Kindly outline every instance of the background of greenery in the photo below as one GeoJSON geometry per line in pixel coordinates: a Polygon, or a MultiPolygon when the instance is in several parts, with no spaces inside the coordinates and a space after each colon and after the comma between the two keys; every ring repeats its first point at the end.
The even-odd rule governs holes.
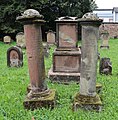
{"type": "Polygon", "coordinates": [[[55,26],[54,19],[55,21],[57,17],[64,16],[75,16],[80,17],[87,12],[94,10],[97,6],[94,0],[34,0],[0,0],[0,33],[15,34],[18,32],[24,31],[21,29],[23,29],[21,23],[17,22],[15,22],[17,16],[22,15],[20,14],[24,12],[24,10],[29,9],[35,9],[39,11],[43,16],[44,14],[44,18],[46,21],[46,23],[44,31],[46,31],[50,29],[53,30],[55,30],[55,26]]]}
{"type": "MultiPolygon", "coordinates": [[[[118,39],[110,39],[109,43],[110,47],[109,51],[105,49],[99,50],[101,57],[110,57],[112,62],[113,71],[112,72],[113,74],[108,76],[102,75],[97,74],[97,82],[101,83],[103,86],[102,93],[100,94],[103,104],[103,108],[102,112],[98,113],[93,111],[92,112],[79,109],[75,112],[72,111],[72,99],[74,94],[79,91],[79,83],[78,85],[72,82],[70,85],[55,84],[51,83],[49,79],[47,78],[46,78],[49,89],[50,88],[56,89],[56,90],[58,94],[58,98],[56,106],[53,110],[47,109],[39,109],[32,111],[28,110],[30,111],[25,110],[23,106],[23,102],[26,96],[26,89],[29,83],[28,67],[27,64],[26,52],[27,51],[23,50],[24,56],[24,66],[21,68],[11,68],[7,67],[7,58],[6,53],[8,48],[16,44],[15,42],[10,45],[0,42],[0,120],[31,120],[33,116],[36,120],[117,120],[118,118],[118,89],[117,91],[118,85],[118,58],[117,54],[118,50],[118,39]]],[[[54,48],[53,46],[50,50],[50,56],[49,58],[45,58],[45,62],[46,72],[47,73],[50,68],[52,64],[52,53],[54,48]]]]}

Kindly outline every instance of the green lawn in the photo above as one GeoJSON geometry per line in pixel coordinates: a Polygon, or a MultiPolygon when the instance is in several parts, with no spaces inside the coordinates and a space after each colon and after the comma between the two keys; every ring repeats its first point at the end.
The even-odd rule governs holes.
{"type": "MultiPolygon", "coordinates": [[[[24,109],[23,104],[23,102],[26,96],[26,89],[29,83],[28,67],[27,64],[26,52],[27,51],[23,50],[24,56],[24,66],[21,68],[8,68],[7,65],[7,59],[6,52],[9,47],[15,45],[15,42],[11,45],[5,44],[1,42],[0,43],[0,120],[32,120],[32,116],[33,117],[37,120],[118,120],[118,39],[112,39],[109,41],[110,49],[108,50],[105,49],[99,50],[101,57],[110,57],[110,58],[112,62],[113,71],[112,72],[113,74],[109,76],[101,75],[100,76],[98,72],[97,78],[97,82],[102,83],[103,87],[101,95],[100,94],[103,104],[103,109],[100,113],[94,112],[86,111],[79,109],[75,112],[72,111],[72,99],[74,94],[78,91],[79,91],[79,84],[72,83],[69,85],[56,84],[52,84],[48,78],[46,78],[49,89],[50,88],[56,89],[56,90],[58,94],[58,98],[56,107],[52,110],[46,109],[39,109],[32,111],[28,110],[28,111],[24,109]]],[[[52,64],[52,55],[49,56],[51,57],[45,59],[46,75],[52,64]]],[[[50,54],[52,54],[53,50],[51,47],[50,54]]]]}

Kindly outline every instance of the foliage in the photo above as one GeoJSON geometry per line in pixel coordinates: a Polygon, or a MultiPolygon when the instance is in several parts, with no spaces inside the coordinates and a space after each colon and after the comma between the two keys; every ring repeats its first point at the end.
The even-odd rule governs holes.
{"type": "MultiPolygon", "coordinates": [[[[118,84],[118,58],[117,54],[118,44],[118,39],[111,39],[109,42],[110,48],[109,50],[105,49],[99,49],[99,50],[101,57],[110,57],[110,58],[112,62],[113,70],[113,74],[108,76],[104,75],[99,75],[99,72],[97,75],[97,82],[101,83],[103,86],[102,93],[100,94],[103,104],[103,109],[100,113],[94,112],[86,111],[79,109],[75,112],[72,111],[72,99],[74,94],[79,91],[79,84],[76,84],[72,82],[70,85],[55,84],[51,83],[49,79],[47,78],[46,78],[49,89],[50,88],[56,89],[58,96],[56,107],[52,110],[48,109],[39,109],[32,111],[28,110],[30,111],[25,110],[23,106],[23,102],[26,96],[26,89],[29,83],[28,64],[27,66],[26,50],[23,50],[24,64],[25,65],[21,68],[11,68],[7,67],[7,65],[6,52],[9,47],[14,45],[17,43],[13,43],[10,45],[0,42],[0,49],[1,47],[0,54],[0,105],[0,120],[31,120],[33,116],[35,120],[117,120],[118,118],[118,114],[117,116],[118,110],[118,100],[117,102],[118,94],[117,86],[118,84]]],[[[50,68],[52,64],[52,53],[55,47],[51,47],[50,52],[50,57],[45,59],[46,74],[50,68]]]]}
{"type": "Polygon", "coordinates": [[[51,29],[53,30],[55,29],[54,25],[55,26],[54,20],[58,17],[63,16],[76,16],[80,17],[85,13],[91,11],[97,7],[94,0],[35,0],[37,1],[31,0],[0,0],[0,32],[7,33],[14,33],[22,30],[22,27],[20,23],[18,23],[15,21],[17,16],[18,16],[25,10],[31,8],[38,10],[42,15],[44,15],[46,21],[47,21],[45,30],[46,29],[47,30],[51,29]]]}

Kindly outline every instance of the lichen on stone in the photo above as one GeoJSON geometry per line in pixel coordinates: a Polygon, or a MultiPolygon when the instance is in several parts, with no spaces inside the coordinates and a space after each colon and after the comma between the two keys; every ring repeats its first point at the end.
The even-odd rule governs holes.
{"type": "Polygon", "coordinates": [[[99,16],[98,18],[97,14],[89,12],[89,13],[84,14],[82,18],[82,19],[95,20],[99,20],[99,16]]]}

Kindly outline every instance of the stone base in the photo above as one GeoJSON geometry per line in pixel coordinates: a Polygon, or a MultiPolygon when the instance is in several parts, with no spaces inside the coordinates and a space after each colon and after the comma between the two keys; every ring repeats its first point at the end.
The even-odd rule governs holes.
{"type": "Polygon", "coordinates": [[[48,73],[48,76],[51,81],[55,83],[55,82],[58,83],[68,84],[73,81],[74,82],[79,83],[80,81],[80,73],[69,73],[65,72],[67,73],[61,72],[53,72],[52,68],[51,68],[48,73]]]}
{"type": "Polygon", "coordinates": [[[109,46],[100,46],[100,49],[109,49],[109,46]]]}
{"type": "Polygon", "coordinates": [[[56,101],[55,103],[56,97],[55,92],[57,91],[53,90],[50,89],[48,93],[47,95],[47,93],[43,93],[43,96],[42,93],[36,94],[38,93],[31,95],[34,96],[30,98],[30,96],[29,98],[27,94],[27,96],[23,103],[24,107],[29,110],[33,110],[39,108],[45,107],[46,109],[48,107],[52,109],[53,108],[54,108],[56,101]]]}
{"type": "Polygon", "coordinates": [[[75,111],[79,108],[81,108],[85,110],[90,110],[101,111],[102,107],[102,103],[98,94],[95,94],[97,95],[93,97],[91,96],[87,96],[81,95],[78,93],[77,93],[74,98],[73,109],[75,111]]]}

